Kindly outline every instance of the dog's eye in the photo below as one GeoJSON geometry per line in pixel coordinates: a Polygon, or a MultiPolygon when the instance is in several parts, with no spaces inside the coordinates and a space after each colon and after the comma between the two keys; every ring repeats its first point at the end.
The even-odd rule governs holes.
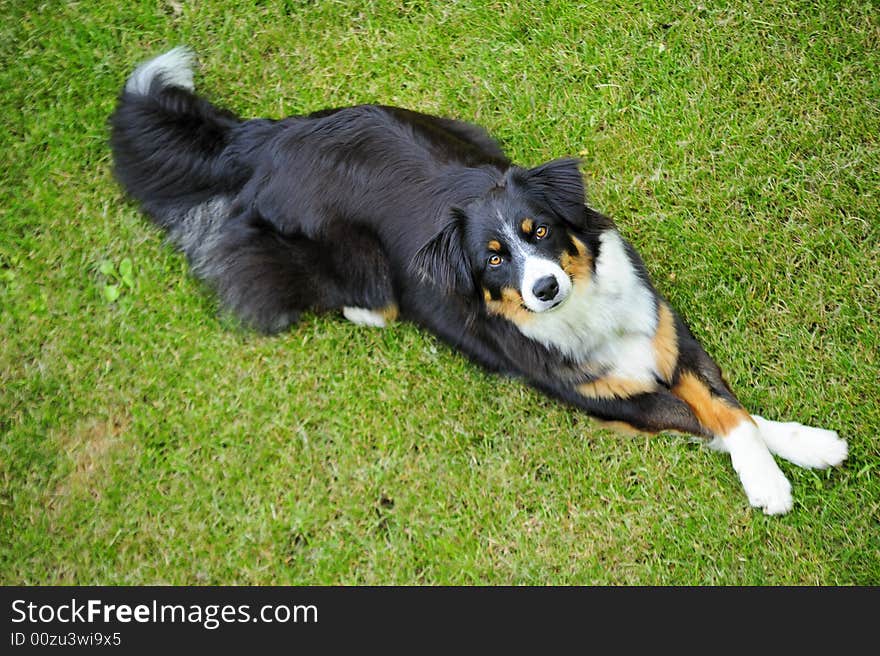
{"type": "Polygon", "coordinates": [[[503,262],[503,258],[499,255],[495,254],[488,258],[488,264],[493,267],[499,266],[503,262]]]}
{"type": "Polygon", "coordinates": [[[549,227],[542,224],[536,228],[534,234],[536,239],[543,239],[548,236],[549,232],[549,227]]]}

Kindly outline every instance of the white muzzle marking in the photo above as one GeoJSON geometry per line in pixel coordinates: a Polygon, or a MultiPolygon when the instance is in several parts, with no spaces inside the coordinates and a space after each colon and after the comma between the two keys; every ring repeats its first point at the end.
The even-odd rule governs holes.
{"type": "Polygon", "coordinates": [[[572,284],[570,278],[557,263],[547,259],[533,256],[528,256],[523,263],[523,273],[521,281],[521,291],[524,303],[529,310],[538,313],[555,308],[568,298],[572,289],[572,284]],[[558,288],[557,294],[553,298],[546,300],[542,300],[535,295],[533,288],[538,281],[547,276],[552,276],[556,281],[558,288]]]}

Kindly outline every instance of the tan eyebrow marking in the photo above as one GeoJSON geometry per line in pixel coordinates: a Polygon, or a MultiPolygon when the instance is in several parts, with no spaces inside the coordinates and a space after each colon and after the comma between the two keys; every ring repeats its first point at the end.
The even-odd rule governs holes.
{"type": "Polygon", "coordinates": [[[534,221],[530,218],[526,218],[521,222],[521,227],[524,233],[531,234],[534,227],[534,221]]]}
{"type": "Polygon", "coordinates": [[[489,250],[495,252],[501,252],[501,245],[499,241],[495,240],[490,240],[487,245],[489,250]]]}

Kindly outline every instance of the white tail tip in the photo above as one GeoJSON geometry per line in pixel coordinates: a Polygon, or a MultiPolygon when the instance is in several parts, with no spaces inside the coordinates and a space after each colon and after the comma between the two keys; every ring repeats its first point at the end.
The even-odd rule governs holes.
{"type": "Polygon", "coordinates": [[[194,90],[193,75],[193,66],[195,59],[195,53],[189,48],[185,46],[179,46],[138,66],[128,79],[125,86],[126,92],[141,95],[147,95],[154,80],[161,77],[162,86],[174,86],[183,88],[190,91],[194,90]]]}

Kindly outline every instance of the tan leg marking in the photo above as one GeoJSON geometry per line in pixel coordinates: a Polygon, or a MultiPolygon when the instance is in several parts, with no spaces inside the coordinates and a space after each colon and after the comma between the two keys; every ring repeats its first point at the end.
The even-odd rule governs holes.
{"type": "Polygon", "coordinates": [[[650,431],[638,429],[628,423],[621,421],[614,421],[596,420],[602,427],[617,432],[633,436],[639,436],[656,434],[650,431]]]}
{"type": "Polygon", "coordinates": [[[706,384],[694,375],[688,372],[683,372],[671,392],[686,402],[693,411],[700,423],[717,436],[722,436],[726,435],[743,422],[755,423],[748,412],[742,408],[738,408],[730,405],[722,399],[712,394],[706,384]]]}
{"type": "Polygon", "coordinates": [[[375,310],[375,312],[381,315],[386,322],[394,321],[398,318],[399,314],[399,309],[396,304],[392,303],[385,307],[375,310]]]}
{"type": "Polygon", "coordinates": [[[661,301],[658,308],[658,323],[653,342],[653,347],[657,369],[662,379],[671,384],[678,360],[678,341],[674,318],[672,312],[666,303],[661,301]]]}
{"type": "Polygon", "coordinates": [[[627,398],[639,394],[654,391],[657,385],[652,382],[638,381],[611,375],[577,386],[578,393],[591,398],[627,398]]]}

